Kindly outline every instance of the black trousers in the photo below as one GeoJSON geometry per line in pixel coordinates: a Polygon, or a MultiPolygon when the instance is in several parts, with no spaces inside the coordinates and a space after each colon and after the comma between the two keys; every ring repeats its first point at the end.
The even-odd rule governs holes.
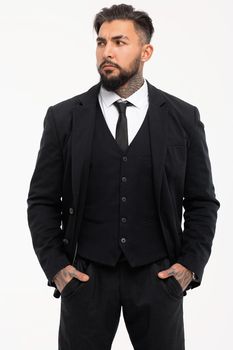
{"type": "Polygon", "coordinates": [[[132,268],[127,261],[119,261],[115,267],[108,266],[79,257],[75,267],[81,271],[86,273],[91,277],[86,283],[74,278],[63,288],[61,295],[60,321],[58,338],[59,350],[110,350],[111,346],[118,327],[122,307],[123,316],[130,340],[135,350],[184,350],[183,301],[183,294],[181,286],[174,276],[162,281],[157,275],[157,272],[170,266],[170,262],[167,258],[142,266],[132,268]]]}

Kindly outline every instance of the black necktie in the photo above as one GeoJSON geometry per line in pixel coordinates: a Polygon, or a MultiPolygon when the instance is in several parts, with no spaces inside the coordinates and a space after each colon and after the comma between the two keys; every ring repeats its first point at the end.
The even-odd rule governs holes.
{"type": "Polygon", "coordinates": [[[118,144],[123,151],[124,151],[127,149],[128,145],[128,132],[127,127],[126,108],[128,106],[133,104],[127,101],[120,102],[116,101],[114,104],[118,110],[119,114],[119,116],[116,128],[116,135],[115,137],[118,144]]]}

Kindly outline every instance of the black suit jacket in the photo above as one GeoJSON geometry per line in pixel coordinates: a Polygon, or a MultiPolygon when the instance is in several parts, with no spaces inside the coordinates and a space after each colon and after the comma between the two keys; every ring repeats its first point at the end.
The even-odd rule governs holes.
{"type": "MultiPolygon", "coordinates": [[[[211,168],[203,123],[201,122],[198,108],[153,86],[147,80],[149,96],[149,121],[153,170],[154,194],[165,241],[172,262],[179,262],[197,274],[199,281],[191,283],[191,288],[200,285],[204,269],[211,252],[212,241],[214,236],[218,209],[220,205],[215,196],[214,186],[212,181],[211,168]],[[184,227],[182,228],[182,212],[184,208],[184,227]]],[[[56,286],[51,280],[59,270],[72,263],[77,247],[78,234],[84,209],[95,116],[95,106],[100,86],[99,82],[86,92],[48,108],[44,121],[44,128],[35,167],[30,184],[27,201],[28,205],[27,214],[34,249],[40,263],[47,277],[49,286],[56,286]]]]}

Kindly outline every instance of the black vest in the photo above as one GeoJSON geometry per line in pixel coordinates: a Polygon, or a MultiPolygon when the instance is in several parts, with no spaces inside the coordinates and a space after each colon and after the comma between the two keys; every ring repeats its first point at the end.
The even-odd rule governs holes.
{"type": "Polygon", "coordinates": [[[151,154],[149,132],[148,111],[136,135],[125,151],[121,150],[111,132],[103,115],[98,99],[97,100],[95,126],[86,200],[83,217],[78,240],[78,255],[90,260],[113,266],[125,256],[131,266],[138,266],[155,261],[167,256],[166,250],[157,214],[154,195],[151,154]]]}

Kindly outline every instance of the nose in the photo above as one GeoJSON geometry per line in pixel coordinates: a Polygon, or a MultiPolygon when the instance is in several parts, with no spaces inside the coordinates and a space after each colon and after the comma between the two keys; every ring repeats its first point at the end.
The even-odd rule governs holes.
{"type": "Polygon", "coordinates": [[[113,57],[113,53],[111,44],[109,43],[110,44],[106,44],[105,47],[103,51],[103,58],[111,58],[113,57]]]}

